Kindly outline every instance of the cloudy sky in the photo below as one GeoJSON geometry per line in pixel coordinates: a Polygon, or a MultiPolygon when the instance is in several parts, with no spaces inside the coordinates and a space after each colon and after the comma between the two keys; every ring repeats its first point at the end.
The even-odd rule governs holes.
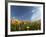
{"type": "Polygon", "coordinates": [[[21,20],[27,20],[31,21],[36,19],[40,19],[41,15],[40,8],[39,6],[18,6],[12,5],[11,8],[11,18],[13,18],[21,20]]]}

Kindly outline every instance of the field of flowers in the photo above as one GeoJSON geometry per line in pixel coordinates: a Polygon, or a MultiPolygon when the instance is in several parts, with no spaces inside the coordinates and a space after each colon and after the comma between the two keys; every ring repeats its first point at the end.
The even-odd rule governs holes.
{"type": "Polygon", "coordinates": [[[19,21],[13,20],[15,21],[11,21],[11,31],[23,31],[34,30],[40,30],[41,28],[41,24],[40,20],[32,22],[26,21],[19,21]]]}

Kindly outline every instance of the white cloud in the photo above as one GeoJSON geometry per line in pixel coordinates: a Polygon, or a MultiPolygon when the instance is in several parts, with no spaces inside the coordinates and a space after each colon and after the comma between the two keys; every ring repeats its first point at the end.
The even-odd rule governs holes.
{"type": "Polygon", "coordinates": [[[34,12],[31,18],[31,21],[33,21],[41,19],[41,15],[40,8],[37,9],[39,10],[34,11],[33,9],[34,12]]]}
{"type": "Polygon", "coordinates": [[[12,18],[15,19],[15,17],[12,18]]]}

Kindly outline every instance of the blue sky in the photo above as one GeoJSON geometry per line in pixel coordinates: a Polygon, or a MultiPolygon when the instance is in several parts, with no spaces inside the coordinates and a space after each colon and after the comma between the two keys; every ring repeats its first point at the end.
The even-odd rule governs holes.
{"type": "Polygon", "coordinates": [[[15,17],[13,18],[17,19],[22,20],[30,20],[28,21],[38,18],[40,18],[41,14],[40,11],[40,7],[36,6],[20,6],[12,5],[11,8],[11,18],[15,17]]]}

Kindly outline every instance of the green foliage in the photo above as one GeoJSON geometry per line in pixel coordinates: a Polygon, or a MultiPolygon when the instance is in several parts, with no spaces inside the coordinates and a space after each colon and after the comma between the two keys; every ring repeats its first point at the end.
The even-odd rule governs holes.
{"type": "Polygon", "coordinates": [[[22,31],[33,30],[40,30],[41,28],[41,23],[39,22],[32,22],[31,24],[27,23],[28,24],[18,24],[20,25],[17,24],[13,25],[12,23],[11,25],[11,31],[22,31]],[[30,28],[27,28],[28,27],[30,28]]]}

